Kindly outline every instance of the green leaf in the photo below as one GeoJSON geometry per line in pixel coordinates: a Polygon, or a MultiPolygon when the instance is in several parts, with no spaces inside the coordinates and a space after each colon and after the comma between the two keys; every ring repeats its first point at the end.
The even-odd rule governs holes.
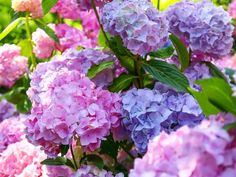
{"type": "Polygon", "coordinates": [[[23,20],[21,19],[25,19],[21,17],[22,18],[19,18],[10,23],[0,34],[0,41],[8,35],[12,30],[16,28],[18,24],[23,20]]]}
{"type": "Polygon", "coordinates": [[[163,58],[161,59],[169,58],[174,53],[174,49],[173,46],[169,45],[171,46],[165,47],[167,48],[162,48],[158,50],[155,52],[151,52],[148,54],[152,57],[163,58]]]}
{"type": "Polygon", "coordinates": [[[131,85],[133,81],[133,80],[137,78],[137,76],[135,76],[127,74],[121,74],[118,78],[114,79],[112,85],[111,85],[107,88],[112,92],[118,92],[122,90],[124,90],[131,86],[131,85]]]}
{"type": "MultiPolygon", "coordinates": [[[[209,79],[199,80],[195,82],[200,85],[201,85],[202,91],[200,95],[202,99],[203,96],[207,97],[208,101],[215,107],[220,111],[229,112],[236,115],[236,98],[232,96],[233,92],[230,86],[225,80],[218,78],[211,78],[209,79]]],[[[202,108],[207,105],[201,105],[202,108]]],[[[195,97],[198,101],[199,101],[199,99],[195,97]]]]}
{"type": "Polygon", "coordinates": [[[104,165],[103,159],[97,155],[93,154],[89,154],[87,155],[82,158],[80,163],[82,163],[80,164],[86,163],[94,165],[100,169],[103,169],[104,165]]]}
{"type": "Polygon", "coordinates": [[[172,65],[167,63],[163,61],[153,60],[148,61],[144,62],[142,66],[144,70],[151,74],[153,77],[161,82],[170,86],[176,89],[176,90],[186,92],[189,85],[188,80],[178,69],[175,65],[172,65]]]}
{"type": "Polygon", "coordinates": [[[190,59],[189,54],[185,46],[179,38],[172,34],[169,37],[173,44],[175,48],[178,55],[178,58],[180,62],[181,66],[181,71],[183,71],[188,67],[190,63],[190,59]]]}
{"type": "Polygon", "coordinates": [[[221,110],[217,107],[212,104],[209,100],[205,92],[198,92],[190,88],[188,89],[190,94],[197,100],[203,112],[206,116],[215,115],[221,112],[221,110]]]}
{"type": "Polygon", "coordinates": [[[31,57],[31,51],[29,46],[31,45],[30,41],[27,39],[23,39],[25,40],[22,40],[17,44],[20,48],[21,46],[21,55],[28,57],[31,57]]]}
{"type": "Polygon", "coordinates": [[[113,137],[111,136],[113,135],[109,135],[106,140],[104,140],[102,141],[100,149],[101,149],[100,153],[105,154],[107,154],[114,159],[118,158],[117,157],[119,147],[119,143],[114,141],[113,137]]]}
{"type": "Polygon", "coordinates": [[[230,68],[225,68],[225,74],[228,75],[231,80],[231,82],[234,82],[234,77],[233,77],[236,72],[236,71],[230,68]]]}
{"type": "Polygon", "coordinates": [[[45,165],[49,165],[58,166],[65,165],[74,169],[75,168],[74,165],[71,160],[64,157],[56,157],[55,159],[53,158],[49,158],[42,161],[41,164],[45,165]]]}
{"type": "Polygon", "coordinates": [[[42,6],[44,14],[45,16],[57,2],[59,0],[42,0],[42,6]]]}
{"type": "Polygon", "coordinates": [[[61,144],[60,146],[61,156],[65,156],[67,153],[69,149],[69,145],[65,145],[61,144]]]}
{"type": "Polygon", "coordinates": [[[227,80],[225,76],[215,65],[210,62],[202,62],[205,63],[207,65],[210,70],[211,74],[215,77],[217,77],[225,80],[226,82],[227,80]]]}
{"type": "Polygon", "coordinates": [[[121,38],[117,36],[110,38],[110,46],[112,50],[117,57],[120,62],[121,65],[125,68],[131,73],[135,73],[134,61],[133,58],[135,57],[128,49],[123,46],[123,43],[121,38]]]}
{"type": "MultiPolygon", "coordinates": [[[[98,37],[98,45],[104,48],[109,48],[108,44],[107,43],[106,38],[104,36],[103,32],[100,30],[98,37]]],[[[109,33],[106,33],[109,38],[110,38],[110,37],[109,33]]]]}
{"type": "Polygon", "coordinates": [[[59,43],[59,40],[54,31],[49,27],[45,24],[38,20],[35,20],[35,22],[39,28],[40,28],[46,32],[46,34],[56,42],[59,43]]]}
{"type": "Polygon", "coordinates": [[[103,62],[98,65],[93,65],[88,71],[87,75],[90,79],[94,78],[97,74],[104,70],[108,68],[112,68],[114,64],[114,62],[112,61],[106,61],[104,62],[103,62]]]}

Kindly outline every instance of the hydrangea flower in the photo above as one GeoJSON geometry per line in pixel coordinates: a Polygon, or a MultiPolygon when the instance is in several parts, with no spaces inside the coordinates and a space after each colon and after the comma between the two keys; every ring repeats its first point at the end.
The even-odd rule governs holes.
{"type": "Polygon", "coordinates": [[[3,101],[0,101],[0,122],[2,122],[4,120],[14,116],[15,115],[17,115],[17,113],[16,109],[14,105],[10,103],[5,100],[1,100],[3,101]]]}
{"type": "Polygon", "coordinates": [[[18,142],[25,138],[25,132],[24,134],[25,126],[24,124],[25,118],[21,116],[20,117],[16,117],[10,118],[5,120],[0,123],[0,153],[8,147],[8,145],[18,142]]]}
{"type": "Polygon", "coordinates": [[[236,18],[236,1],[234,0],[230,3],[230,4],[228,8],[228,11],[231,17],[236,18]]]}
{"type": "Polygon", "coordinates": [[[157,11],[155,7],[153,7],[152,3],[147,0],[139,1],[141,0],[114,0],[111,2],[106,4],[103,8],[101,12],[101,23],[103,24],[105,32],[109,32],[112,36],[119,35],[122,39],[125,46],[130,49],[132,53],[142,55],[152,51],[154,51],[163,46],[167,42],[168,36],[168,22],[165,16],[157,11]]]}
{"type": "MultiPolygon", "coordinates": [[[[98,37],[100,29],[100,27],[97,19],[95,14],[93,10],[88,10],[90,11],[81,11],[80,16],[80,17],[82,21],[83,30],[85,35],[90,39],[91,39],[93,47],[97,46],[98,37]]],[[[98,11],[100,10],[98,9],[97,9],[98,11]]]]}
{"type": "Polygon", "coordinates": [[[68,26],[70,25],[64,24],[58,24],[56,25],[50,25],[50,26],[55,32],[60,42],[59,44],[57,43],[52,39],[42,30],[38,28],[32,35],[32,39],[35,44],[34,51],[35,55],[39,58],[49,58],[52,54],[53,50],[58,50],[62,52],[69,48],[75,48],[79,46],[85,47],[88,48],[92,47],[92,45],[91,40],[86,37],[83,32],[78,29],[68,26]]]}
{"type": "Polygon", "coordinates": [[[163,130],[167,132],[171,132],[184,125],[194,126],[201,122],[204,117],[201,110],[199,106],[195,100],[192,96],[186,93],[181,93],[177,92],[162,84],[157,83],[153,90],[145,89],[132,89],[125,93],[122,99],[123,106],[125,117],[123,121],[125,127],[130,133],[131,139],[133,140],[136,147],[141,153],[145,153],[147,149],[147,145],[150,139],[154,138],[156,136],[163,130]]]}
{"type": "Polygon", "coordinates": [[[79,18],[80,18],[80,11],[79,6],[77,0],[58,0],[58,1],[55,6],[51,9],[51,12],[56,13],[58,13],[60,16],[61,17],[70,19],[75,20],[79,18]]]}
{"type": "Polygon", "coordinates": [[[4,44],[4,45],[0,47],[0,86],[4,86],[9,87],[13,86],[16,80],[18,80],[21,76],[27,72],[28,68],[28,60],[27,58],[20,55],[20,47],[16,46],[17,45],[4,44]]]}
{"type": "Polygon", "coordinates": [[[125,176],[121,173],[117,174],[118,175],[113,176],[112,172],[107,171],[103,169],[104,170],[101,170],[94,166],[90,165],[82,165],[75,173],[70,176],[73,177],[123,177],[125,176]]]}
{"type": "Polygon", "coordinates": [[[47,154],[51,156],[56,155],[59,151],[59,144],[71,144],[73,135],[79,137],[80,143],[86,151],[93,151],[99,147],[102,140],[110,133],[110,129],[118,127],[120,123],[121,109],[120,98],[118,94],[114,94],[100,88],[96,88],[95,84],[86,77],[76,70],[71,69],[57,65],[58,67],[52,68],[49,62],[49,67],[42,68],[39,64],[32,77],[31,87],[28,94],[33,103],[33,108],[30,116],[27,122],[27,134],[30,141],[37,145],[41,145],[47,154]]]}
{"type": "Polygon", "coordinates": [[[41,5],[42,1],[43,0],[12,0],[12,7],[15,11],[20,12],[30,12],[30,13],[33,18],[39,18],[43,17],[44,13],[43,15],[42,3],[41,5]]]}
{"type": "Polygon", "coordinates": [[[66,176],[70,176],[71,172],[69,168],[67,168],[59,166],[48,166],[42,165],[39,163],[47,158],[47,156],[39,148],[31,144],[25,139],[22,139],[24,140],[9,145],[6,150],[3,151],[0,156],[1,165],[0,166],[0,176],[9,177],[19,176],[20,177],[45,177],[66,176]]]}
{"type": "MultiPolygon", "coordinates": [[[[233,26],[231,23],[231,19],[228,13],[224,11],[223,7],[217,7],[208,1],[203,1],[196,3],[189,1],[185,1],[183,2],[177,3],[169,8],[166,12],[167,20],[168,18],[170,28],[170,32],[176,35],[182,39],[186,45],[188,45],[193,52],[193,56],[203,55],[209,56],[215,58],[220,58],[225,56],[229,54],[233,44],[233,40],[232,36],[233,30],[233,26]]],[[[201,58],[205,60],[205,57],[201,58]]]]}
{"type": "Polygon", "coordinates": [[[136,159],[134,165],[134,169],[130,171],[129,177],[133,177],[147,176],[151,177],[170,176],[178,177],[176,176],[195,177],[203,176],[214,177],[234,177],[236,173],[236,148],[233,144],[232,137],[218,124],[214,122],[203,121],[201,125],[191,129],[187,126],[183,127],[169,135],[163,132],[149,143],[148,150],[142,159],[136,159]]]}
{"type": "Polygon", "coordinates": [[[223,69],[228,68],[230,68],[236,70],[236,56],[234,55],[230,56],[227,56],[219,60],[215,61],[215,63],[217,66],[218,67],[223,70],[223,69]]]}
{"type": "MultiPolygon", "coordinates": [[[[82,10],[88,10],[92,8],[92,4],[91,0],[79,0],[77,1],[79,5],[79,8],[82,10]]],[[[104,4],[109,2],[113,0],[94,0],[96,6],[99,7],[103,7],[104,4]]]]}

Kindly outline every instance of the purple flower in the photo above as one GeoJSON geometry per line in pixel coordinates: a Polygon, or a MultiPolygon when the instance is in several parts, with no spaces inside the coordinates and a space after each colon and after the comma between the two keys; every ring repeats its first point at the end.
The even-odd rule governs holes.
{"type": "MultiPolygon", "coordinates": [[[[221,7],[215,7],[212,3],[208,1],[204,1],[196,3],[187,1],[188,2],[181,2],[169,7],[169,8],[166,12],[167,20],[168,18],[170,28],[170,32],[176,35],[182,39],[186,45],[188,45],[193,52],[193,56],[202,56],[203,54],[214,58],[218,58],[228,55],[232,47],[233,43],[232,32],[233,34],[233,26],[231,23],[231,19],[228,13],[221,7]]],[[[204,57],[200,59],[205,59],[204,57]]]]}
{"type": "Polygon", "coordinates": [[[4,120],[14,116],[15,115],[17,115],[17,113],[16,109],[14,105],[10,103],[5,100],[1,100],[3,101],[0,101],[0,122],[2,122],[4,120]]]}
{"type": "Polygon", "coordinates": [[[164,15],[158,12],[154,6],[147,0],[114,0],[111,2],[106,4],[102,10],[101,15],[101,21],[104,27],[105,31],[110,33],[112,36],[119,35],[122,39],[125,46],[130,49],[132,53],[142,55],[152,51],[154,51],[163,46],[167,42],[168,36],[168,23],[164,15]]]}
{"type": "Polygon", "coordinates": [[[134,89],[130,90],[122,96],[122,101],[125,117],[123,121],[125,127],[130,133],[130,137],[134,142],[136,147],[141,153],[145,153],[147,149],[147,145],[150,139],[156,136],[163,130],[167,132],[171,132],[184,125],[194,126],[201,122],[204,117],[201,110],[199,106],[195,100],[192,96],[186,93],[181,93],[177,92],[162,84],[157,83],[153,90],[145,89],[134,89]]]}

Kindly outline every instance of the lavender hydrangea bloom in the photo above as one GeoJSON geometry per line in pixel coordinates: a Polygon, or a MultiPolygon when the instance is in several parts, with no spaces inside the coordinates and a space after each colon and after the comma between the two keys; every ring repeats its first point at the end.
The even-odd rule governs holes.
{"type": "Polygon", "coordinates": [[[148,0],[114,0],[111,2],[106,4],[102,10],[101,15],[101,21],[104,27],[104,30],[108,32],[113,36],[117,35],[121,36],[124,44],[127,48],[131,50],[132,53],[142,55],[152,51],[154,51],[161,47],[167,42],[168,36],[168,22],[163,14],[159,13],[148,0]]]}
{"type": "Polygon", "coordinates": [[[153,90],[145,89],[134,89],[130,90],[123,96],[122,100],[125,117],[123,120],[124,126],[129,132],[130,130],[131,138],[134,142],[136,147],[141,153],[145,153],[147,149],[147,145],[149,140],[156,136],[163,130],[170,132],[178,128],[183,125],[193,126],[199,123],[204,117],[201,110],[199,106],[192,96],[186,93],[181,93],[177,92],[162,84],[157,83],[153,90]]]}
{"type": "Polygon", "coordinates": [[[233,26],[231,23],[231,19],[228,13],[221,7],[215,7],[212,3],[205,0],[201,2],[196,3],[192,2],[183,2],[177,3],[169,8],[166,12],[167,20],[168,18],[170,28],[170,32],[180,37],[190,48],[193,52],[194,55],[201,55],[203,54],[214,58],[218,58],[228,55],[232,47],[233,43],[232,32],[233,34],[233,26]]]}
{"type": "Polygon", "coordinates": [[[1,122],[6,119],[11,117],[17,114],[17,113],[16,109],[14,105],[10,103],[5,100],[1,100],[3,101],[0,101],[0,122],[1,122]]]}

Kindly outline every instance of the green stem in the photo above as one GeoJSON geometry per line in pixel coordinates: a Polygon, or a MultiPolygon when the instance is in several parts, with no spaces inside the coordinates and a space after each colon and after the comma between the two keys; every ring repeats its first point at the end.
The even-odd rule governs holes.
{"type": "Polygon", "coordinates": [[[36,63],[36,59],[33,53],[33,47],[32,38],[29,22],[29,13],[26,14],[26,19],[25,23],[27,36],[28,40],[30,45],[29,44],[31,58],[32,62],[32,66],[31,68],[33,71],[36,66],[38,64],[36,63]]]}
{"type": "Polygon", "coordinates": [[[160,0],[157,0],[157,9],[160,10],[160,0]]]}
{"type": "Polygon", "coordinates": [[[75,156],[74,154],[72,145],[70,145],[70,149],[72,156],[72,157],[76,170],[78,170],[78,166],[76,161],[75,156]]]}
{"type": "Polygon", "coordinates": [[[141,60],[140,56],[136,56],[138,57],[135,57],[134,61],[136,76],[137,74],[138,78],[136,82],[136,87],[139,88],[143,88],[144,87],[143,78],[141,71],[141,64],[142,64],[140,60],[141,60]]]}
{"type": "Polygon", "coordinates": [[[96,10],[96,5],[94,0],[91,0],[92,6],[96,16],[98,22],[101,30],[106,40],[108,45],[110,46],[110,43],[106,33],[105,32],[103,27],[100,21],[100,19],[97,9],[96,10]]]}

